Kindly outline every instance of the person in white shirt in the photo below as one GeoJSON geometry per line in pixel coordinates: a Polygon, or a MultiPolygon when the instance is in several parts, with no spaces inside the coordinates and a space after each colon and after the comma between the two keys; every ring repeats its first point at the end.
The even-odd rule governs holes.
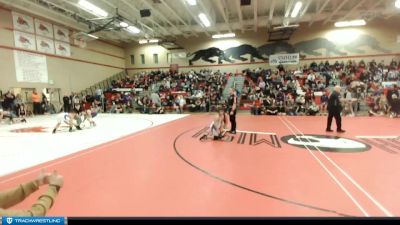
{"type": "Polygon", "coordinates": [[[197,98],[203,98],[203,92],[201,90],[197,90],[195,96],[197,98]]]}
{"type": "Polygon", "coordinates": [[[394,81],[398,79],[398,74],[395,70],[391,70],[388,72],[388,76],[387,76],[389,81],[394,81]]]}
{"type": "Polygon", "coordinates": [[[316,105],[315,101],[312,101],[311,105],[308,107],[308,115],[315,116],[319,111],[320,110],[318,105],[316,105]]]}
{"type": "Polygon", "coordinates": [[[177,102],[176,100],[177,106],[177,110],[179,114],[180,112],[180,115],[183,111],[185,104],[186,106],[186,101],[182,95],[179,95],[177,98],[177,102]]]}
{"type": "Polygon", "coordinates": [[[219,110],[213,121],[210,125],[209,131],[200,138],[200,140],[204,141],[207,140],[215,140],[213,141],[220,140],[224,140],[225,134],[226,134],[226,130],[224,130],[225,125],[224,114],[225,114],[224,110],[219,110]]]}
{"type": "Polygon", "coordinates": [[[262,90],[264,90],[266,86],[266,84],[263,79],[261,79],[258,85],[258,87],[262,90]]]}
{"type": "Polygon", "coordinates": [[[52,133],[55,134],[63,122],[69,126],[69,132],[72,132],[72,129],[74,125],[78,130],[82,130],[81,129],[75,120],[78,115],[79,114],[75,111],[71,111],[70,113],[61,113],[58,115],[57,116],[57,123],[55,127],[54,128],[52,133]]]}
{"type": "Polygon", "coordinates": [[[161,101],[160,97],[158,93],[153,92],[150,96],[152,103],[154,103],[156,107],[162,106],[161,105],[161,101]]]}
{"type": "Polygon", "coordinates": [[[346,96],[345,98],[346,104],[345,109],[346,109],[345,111],[349,112],[349,116],[354,116],[355,114],[354,115],[353,104],[353,99],[352,94],[350,89],[349,87],[346,91],[345,96],[346,96]]]}
{"type": "Polygon", "coordinates": [[[307,79],[308,83],[310,87],[315,83],[315,74],[312,72],[308,74],[307,79]]]}

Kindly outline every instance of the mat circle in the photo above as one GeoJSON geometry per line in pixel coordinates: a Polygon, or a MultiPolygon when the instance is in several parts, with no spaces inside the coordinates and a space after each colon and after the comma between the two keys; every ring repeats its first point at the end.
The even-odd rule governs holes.
{"type": "Polygon", "coordinates": [[[324,135],[306,134],[301,135],[289,135],[281,137],[281,141],[289,145],[304,149],[317,150],[328,152],[350,153],[363,152],[370,150],[371,146],[365,143],[345,137],[331,136],[324,135]]]}

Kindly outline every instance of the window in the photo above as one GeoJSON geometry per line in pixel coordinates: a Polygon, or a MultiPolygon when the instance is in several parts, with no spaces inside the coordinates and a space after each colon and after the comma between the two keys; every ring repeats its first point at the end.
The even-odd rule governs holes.
{"type": "Polygon", "coordinates": [[[171,53],[167,53],[167,63],[171,64],[172,62],[172,54],[171,53]]]}
{"type": "Polygon", "coordinates": [[[130,55],[130,61],[131,65],[134,65],[135,63],[135,59],[134,55],[130,55]]]}
{"type": "Polygon", "coordinates": [[[154,64],[158,64],[159,62],[158,58],[158,54],[153,54],[153,58],[154,64]]]}
{"type": "Polygon", "coordinates": [[[141,54],[141,63],[144,64],[145,64],[145,55],[143,54],[141,54]]]}

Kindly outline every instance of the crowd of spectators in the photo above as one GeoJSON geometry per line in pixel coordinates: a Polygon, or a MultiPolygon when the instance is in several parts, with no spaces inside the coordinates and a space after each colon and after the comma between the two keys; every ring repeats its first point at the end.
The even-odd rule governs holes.
{"type": "MultiPolygon", "coordinates": [[[[251,113],[255,115],[317,115],[325,112],[331,88],[338,84],[345,88],[342,97],[344,108],[343,114],[351,116],[368,111],[370,116],[389,115],[393,112],[397,112],[399,91],[396,84],[400,79],[400,64],[393,59],[388,65],[382,61],[378,63],[373,60],[369,62],[350,60],[346,62],[335,61],[332,65],[327,61],[318,63],[314,62],[297,69],[287,69],[281,65],[274,69],[264,69],[246,70],[242,72],[246,79],[243,89],[239,91],[244,104],[248,103],[251,113]],[[362,106],[369,108],[363,111],[362,106]]],[[[177,73],[155,71],[148,73],[141,73],[135,76],[113,81],[111,90],[106,90],[102,96],[100,89],[96,94],[97,98],[104,96],[104,110],[111,113],[131,113],[135,110],[145,113],[163,113],[167,111],[174,111],[181,113],[185,110],[192,112],[207,112],[214,111],[225,104],[222,95],[226,82],[232,74],[208,70],[201,70],[197,72],[193,71],[177,73]]]]}
{"type": "MultiPolygon", "coordinates": [[[[382,61],[378,63],[373,60],[369,62],[349,60],[345,63],[337,61],[331,65],[328,61],[319,63],[314,62],[296,69],[288,69],[281,65],[273,69],[258,69],[242,71],[246,79],[243,88],[238,91],[244,105],[243,109],[249,109],[253,115],[317,115],[325,112],[331,88],[336,85],[342,86],[344,90],[342,97],[344,107],[343,115],[353,116],[361,112],[367,112],[371,116],[399,115],[400,102],[398,83],[400,79],[400,63],[393,60],[387,65],[382,61]]],[[[143,72],[134,76],[127,76],[122,79],[112,81],[111,87],[107,90],[97,90],[92,95],[80,96],[76,93],[63,97],[63,108],[66,113],[78,104],[85,109],[95,105],[101,108],[103,112],[114,113],[132,113],[137,110],[142,113],[161,114],[167,111],[181,113],[185,111],[194,112],[209,112],[216,111],[224,105],[223,91],[230,76],[235,76],[234,74],[208,70],[197,71],[183,72],[171,72],[155,71],[148,73],[143,72]]],[[[0,95],[1,110],[2,116],[6,112],[13,118],[21,117],[21,110],[27,115],[31,114],[38,115],[43,114],[56,113],[56,109],[49,102],[45,94],[39,95],[35,90],[32,94],[31,99],[33,107],[31,111],[26,109],[26,104],[19,94],[15,95],[12,90],[0,95]]]]}
{"type": "Polygon", "coordinates": [[[4,93],[0,92],[0,123],[4,117],[8,117],[11,123],[15,122],[15,120],[19,119],[23,122],[26,122],[26,116],[38,115],[49,114],[53,114],[57,112],[53,104],[51,104],[48,98],[45,93],[39,94],[35,88],[31,95],[25,97],[27,98],[22,98],[21,94],[15,94],[13,90],[10,90],[4,93]]]}
{"type": "Polygon", "coordinates": [[[363,104],[369,107],[369,115],[373,116],[380,115],[390,115],[399,114],[398,110],[399,106],[398,100],[400,95],[397,83],[400,79],[400,65],[393,59],[389,65],[385,65],[383,62],[377,63],[373,60],[368,63],[361,61],[357,63],[350,60],[346,63],[337,61],[332,65],[328,61],[319,63],[313,62],[309,65],[305,65],[297,70],[287,70],[282,66],[278,66],[276,70],[266,69],[247,70],[244,72],[247,78],[241,94],[242,98],[250,104],[252,114],[259,115],[315,115],[326,112],[326,107],[330,92],[330,88],[336,85],[343,86],[345,91],[342,95],[345,115],[353,116],[360,111],[363,104]]]}
{"type": "MultiPolygon", "coordinates": [[[[149,73],[141,73],[135,76],[113,81],[110,90],[105,90],[104,95],[106,104],[105,111],[112,113],[130,113],[137,109],[142,113],[152,113],[159,114],[168,111],[174,111],[181,113],[185,110],[192,112],[204,112],[215,111],[217,107],[222,106],[222,95],[227,79],[230,74],[222,73],[218,71],[214,72],[207,70],[202,70],[198,72],[193,71],[177,73],[156,71],[149,73]]],[[[101,90],[95,95],[101,97],[101,90]]]]}

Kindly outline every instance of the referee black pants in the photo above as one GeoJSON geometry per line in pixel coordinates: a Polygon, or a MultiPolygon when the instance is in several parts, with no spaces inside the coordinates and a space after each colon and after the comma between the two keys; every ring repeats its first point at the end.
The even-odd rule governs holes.
{"type": "Polygon", "coordinates": [[[231,127],[230,131],[233,132],[231,131],[236,131],[236,110],[234,110],[232,115],[231,115],[229,110],[229,115],[230,119],[231,127]]]}
{"type": "Polygon", "coordinates": [[[343,129],[341,129],[342,124],[341,121],[341,117],[340,112],[329,112],[328,116],[327,127],[326,129],[329,130],[331,129],[331,126],[333,118],[335,118],[337,129],[338,131],[343,129]]]}
{"type": "Polygon", "coordinates": [[[41,114],[41,103],[39,102],[34,102],[33,105],[33,111],[34,115],[38,115],[41,114]]]}

